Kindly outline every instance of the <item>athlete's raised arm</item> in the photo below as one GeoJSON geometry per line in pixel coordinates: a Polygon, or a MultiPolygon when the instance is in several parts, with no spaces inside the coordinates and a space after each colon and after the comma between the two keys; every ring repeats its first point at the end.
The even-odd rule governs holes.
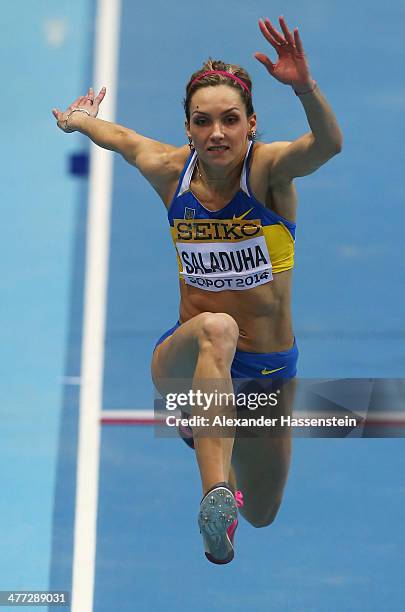
{"type": "Polygon", "coordinates": [[[282,33],[273,26],[269,19],[259,20],[259,26],[263,35],[276,51],[278,56],[277,62],[273,64],[269,58],[262,53],[256,52],[253,56],[266,67],[270,75],[282,83],[292,87],[303,105],[311,131],[307,133],[290,143],[275,143],[273,147],[271,173],[274,180],[290,180],[295,177],[304,176],[313,172],[342,149],[342,135],[335,116],[331,108],[311,75],[299,33],[297,27],[291,34],[283,17],[279,17],[282,33]],[[276,155],[273,154],[276,146],[276,155]]]}
{"type": "Polygon", "coordinates": [[[96,144],[103,148],[119,153],[131,164],[138,168],[145,177],[153,183],[159,182],[159,178],[165,178],[165,174],[171,172],[171,154],[176,148],[143,136],[132,130],[120,125],[106,121],[97,118],[99,108],[106,94],[104,86],[96,97],[92,88],[89,89],[87,95],[78,98],[63,112],[56,108],[51,110],[57,121],[58,128],[67,133],[77,131],[87,136],[96,144]]]}

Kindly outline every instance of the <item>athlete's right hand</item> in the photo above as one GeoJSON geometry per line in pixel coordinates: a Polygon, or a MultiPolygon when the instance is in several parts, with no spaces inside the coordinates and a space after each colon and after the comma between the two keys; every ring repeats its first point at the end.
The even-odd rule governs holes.
{"type": "Polygon", "coordinates": [[[89,88],[88,92],[86,96],[81,96],[78,98],[63,112],[57,108],[52,108],[52,113],[56,119],[58,127],[63,131],[68,133],[75,131],[74,124],[75,115],[83,114],[78,112],[71,113],[75,109],[82,109],[87,111],[91,117],[97,117],[99,107],[105,96],[106,92],[106,88],[104,86],[100,91],[97,97],[95,97],[93,88],[89,88]]]}

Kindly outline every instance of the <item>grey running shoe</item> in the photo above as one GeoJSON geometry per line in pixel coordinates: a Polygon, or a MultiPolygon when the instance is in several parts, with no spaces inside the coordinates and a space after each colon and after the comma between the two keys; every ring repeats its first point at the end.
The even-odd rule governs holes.
{"type": "Polygon", "coordinates": [[[231,562],[234,556],[233,540],[229,536],[229,529],[237,518],[237,504],[234,494],[227,483],[219,483],[209,490],[201,501],[198,519],[199,528],[203,538],[205,553],[208,560],[216,564],[225,564],[231,562]]]}

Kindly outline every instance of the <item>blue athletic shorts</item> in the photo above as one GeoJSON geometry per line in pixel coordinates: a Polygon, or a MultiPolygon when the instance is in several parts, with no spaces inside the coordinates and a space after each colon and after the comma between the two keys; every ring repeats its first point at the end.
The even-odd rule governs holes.
{"type": "MultiPolygon", "coordinates": [[[[235,356],[231,368],[231,377],[234,379],[240,378],[261,379],[287,379],[295,377],[297,373],[298,348],[295,339],[293,345],[290,349],[283,351],[267,353],[259,353],[236,350],[235,356]]],[[[181,325],[178,321],[176,324],[162,335],[156,343],[155,348],[168,337],[181,325]]]]}

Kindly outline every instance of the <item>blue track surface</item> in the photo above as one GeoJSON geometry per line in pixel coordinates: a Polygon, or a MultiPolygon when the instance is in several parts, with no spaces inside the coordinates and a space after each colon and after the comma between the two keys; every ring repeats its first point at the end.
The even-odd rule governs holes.
{"type": "MultiPolygon", "coordinates": [[[[317,173],[298,182],[299,204],[294,302],[295,330],[300,350],[299,373],[301,377],[403,377],[405,364],[403,304],[405,295],[402,225],[404,214],[403,157],[405,93],[399,79],[405,60],[403,41],[405,9],[401,0],[386,5],[364,2],[321,3],[292,0],[272,7],[263,2],[239,3],[139,3],[123,0],[118,88],[117,121],[148,136],[177,145],[185,143],[181,102],[186,81],[209,55],[244,65],[252,74],[259,129],[265,141],[292,139],[307,130],[304,113],[292,91],[273,81],[251,55],[256,50],[266,51],[257,27],[257,17],[284,14],[288,23],[299,26],[314,76],[335,109],[344,133],[344,152],[317,173]]],[[[7,145],[0,154],[5,174],[3,257],[0,271],[5,287],[1,316],[3,344],[11,349],[0,361],[3,374],[0,451],[6,469],[0,481],[3,554],[0,563],[0,589],[71,589],[79,387],[71,382],[62,387],[62,377],[79,377],[87,196],[87,181],[75,182],[66,173],[68,154],[88,148],[84,137],[55,133],[50,108],[69,103],[91,83],[94,2],[60,2],[57,13],[49,0],[30,10],[21,0],[6,8],[8,23],[1,45],[12,49],[14,62],[6,66],[4,99],[10,118],[5,127],[7,145]],[[67,36],[60,46],[51,45],[43,32],[49,19],[67,20],[67,36]],[[27,109],[23,101],[29,87],[32,97],[29,110],[30,134],[27,138],[27,109]],[[31,83],[26,67],[36,52],[31,83]]],[[[102,426],[95,592],[95,611],[130,610],[164,612],[186,608],[195,611],[243,610],[400,612],[405,600],[403,577],[405,535],[401,519],[405,500],[403,440],[294,439],[292,466],[280,514],[272,527],[256,530],[241,520],[235,562],[222,568],[206,563],[196,521],[201,490],[193,453],[178,440],[156,438],[149,426],[102,426]]],[[[177,320],[178,299],[176,265],[163,205],[136,170],[115,156],[110,250],[103,410],[151,408],[150,356],[155,339],[177,320]]]]}

